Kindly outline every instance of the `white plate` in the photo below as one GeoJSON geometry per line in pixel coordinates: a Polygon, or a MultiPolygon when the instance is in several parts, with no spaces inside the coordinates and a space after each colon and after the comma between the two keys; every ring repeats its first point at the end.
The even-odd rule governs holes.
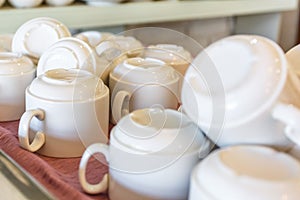
{"type": "Polygon", "coordinates": [[[97,68],[95,56],[94,52],[90,46],[86,43],[78,38],[71,37],[67,37],[61,39],[48,48],[42,55],[38,63],[37,70],[37,76],[51,69],[62,68],[67,69],[76,68],[86,70],[96,75],[97,68]]]}
{"type": "Polygon", "coordinates": [[[38,59],[46,49],[61,38],[71,36],[70,32],[66,26],[60,22],[54,19],[46,17],[39,17],[41,18],[36,18],[28,21],[19,27],[15,34],[13,38],[12,45],[12,51],[14,52],[21,53],[27,55],[32,58],[38,59]]]}

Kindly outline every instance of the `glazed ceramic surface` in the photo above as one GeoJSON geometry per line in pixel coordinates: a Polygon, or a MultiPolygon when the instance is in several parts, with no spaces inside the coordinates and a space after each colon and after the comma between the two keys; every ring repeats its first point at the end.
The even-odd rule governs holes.
{"type": "Polygon", "coordinates": [[[111,132],[110,145],[100,144],[94,144],[88,147],[81,160],[79,174],[80,181],[84,190],[89,193],[97,193],[104,192],[108,186],[110,198],[114,200],[124,198],[124,192],[132,199],[187,199],[190,174],[191,170],[199,160],[207,155],[210,149],[210,142],[203,135],[199,128],[183,114],[175,110],[147,109],[143,109],[134,111],[120,120],[111,132]],[[107,174],[99,184],[92,185],[86,181],[85,174],[86,166],[90,157],[97,152],[103,153],[109,163],[109,172],[110,180],[109,184],[106,179],[107,174]]]}
{"type": "Polygon", "coordinates": [[[22,116],[19,126],[19,140],[22,147],[32,152],[38,151],[40,154],[53,157],[80,157],[84,151],[86,147],[93,143],[98,142],[106,143],[108,135],[109,105],[109,90],[100,79],[87,71],[75,69],[55,69],[46,72],[46,73],[37,77],[26,90],[26,111],[22,116]]]}

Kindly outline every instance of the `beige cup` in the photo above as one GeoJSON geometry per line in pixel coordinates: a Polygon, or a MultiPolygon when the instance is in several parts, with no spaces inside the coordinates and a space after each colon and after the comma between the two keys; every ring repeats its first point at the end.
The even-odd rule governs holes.
{"type": "Polygon", "coordinates": [[[158,45],[153,45],[146,47],[143,56],[146,57],[159,59],[163,61],[167,64],[171,66],[183,76],[188,68],[192,61],[192,57],[190,52],[189,52],[181,46],[180,46],[173,44],[156,44],[158,45]]]}
{"type": "Polygon", "coordinates": [[[19,120],[25,110],[25,89],[31,82],[35,77],[36,68],[32,61],[27,57],[20,54],[5,52],[1,52],[0,55],[0,111],[0,121],[6,121],[19,120]]]}
{"type": "Polygon", "coordinates": [[[98,142],[106,143],[108,136],[109,114],[109,90],[99,78],[87,71],[75,69],[56,69],[50,70],[36,78],[26,90],[26,111],[22,116],[19,126],[19,140],[22,147],[32,152],[36,151],[40,154],[53,157],[80,157],[84,151],[86,147],[93,143],[98,142]]]}
{"type": "Polygon", "coordinates": [[[178,105],[179,87],[179,77],[175,70],[171,67],[164,64],[164,62],[154,59],[145,59],[136,57],[138,58],[131,58],[126,60],[114,68],[110,74],[109,85],[111,93],[111,102],[112,122],[115,123],[119,121],[123,116],[134,110],[145,108],[149,108],[154,106],[158,106],[165,108],[177,109],[178,105]]]}

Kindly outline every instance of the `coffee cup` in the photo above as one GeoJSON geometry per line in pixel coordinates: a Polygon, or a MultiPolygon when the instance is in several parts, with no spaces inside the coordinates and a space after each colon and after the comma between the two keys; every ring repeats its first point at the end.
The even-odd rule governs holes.
{"type": "Polygon", "coordinates": [[[113,35],[113,36],[107,38],[106,40],[114,43],[118,45],[122,51],[122,53],[126,54],[129,57],[138,57],[144,49],[144,47],[141,41],[140,41],[134,37],[130,36],[117,35],[113,35]]]}
{"type": "Polygon", "coordinates": [[[80,157],[84,151],[86,147],[93,143],[98,142],[106,143],[108,136],[109,114],[109,90],[98,77],[85,70],[73,69],[55,69],[48,71],[34,79],[30,85],[26,90],[26,111],[22,116],[20,121],[18,134],[21,147],[33,152],[52,157],[80,157]]]}
{"type": "Polygon", "coordinates": [[[36,68],[32,61],[27,57],[20,54],[8,52],[0,52],[0,88],[1,92],[0,99],[0,121],[6,121],[19,120],[25,110],[25,89],[31,82],[35,77],[36,68]]]}
{"type": "Polygon", "coordinates": [[[159,44],[155,45],[151,45],[144,49],[143,56],[146,57],[159,59],[163,61],[170,66],[171,66],[183,76],[184,76],[185,72],[191,63],[192,62],[192,58],[191,53],[186,50],[181,46],[180,46],[173,44],[159,44]]]}
{"type": "Polygon", "coordinates": [[[251,200],[255,199],[264,200],[279,200],[284,199],[295,200],[299,198],[300,193],[299,189],[300,179],[300,164],[298,160],[285,153],[277,151],[269,147],[256,145],[238,145],[215,150],[204,159],[194,168],[191,176],[190,185],[189,200],[196,200],[200,199],[207,200],[231,200],[236,199],[251,200]]]}
{"type": "Polygon", "coordinates": [[[8,0],[8,1],[13,7],[18,8],[27,8],[36,7],[42,4],[43,0],[24,0],[26,1],[22,0],[8,0]]]}
{"type": "Polygon", "coordinates": [[[109,145],[103,144],[94,144],[88,147],[81,158],[79,169],[79,180],[85,192],[93,194],[105,192],[108,187],[108,192],[110,199],[117,200],[126,198],[134,200],[141,199],[171,199],[175,200],[180,199],[187,199],[188,193],[190,173],[195,164],[209,153],[211,146],[210,141],[205,138],[200,129],[190,120],[183,114],[175,110],[155,108],[148,108],[146,109],[136,110],[122,118],[112,130],[109,145]],[[96,153],[103,153],[109,165],[109,175],[105,175],[103,180],[93,185],[86,180],[86,168],[88,164],[88,159],[96,153]],[[108,176],[110,181],[108,183],[108,176]]]}
{"type": "Polygon", "coordinates": [[[74,3],[75,0],[45,0],[45,3],[51,6],[66,6],[71,4],[74,3]]]}
{"type": "Polygon", "coordinates": [[[113,34],[108,32],[90,31],[83,31],[73,36],[75,37],[82,40],[90,45],[90,46],[95,48],[98,45],[102,42],[106,41],[108,38],[113,37],[113,34]]]}
{"type": "Polygon", "coordinates": [[[135,58],[130,58],[125,60],[114,68],[110,74],[109,81],[109,86],[111,93],[111,102],[112,122],[115,123],[119,121],[121,117],[136,109],[149,108],[153,106],[159,106],[166,108],[177,109],[178,105],[179,81],[179,77],[175,70],[172,67],[168,66],[162,61],[154,59],[145,59],[137,57],[135,58]]]}
{"type": "Polygon", "coordinates": [[[97,75],[99,70],[97,66],[96,56],[94,50],[85,42],[77,38],[71,37],[66,37],[60,39],[50,46],[42,55],[39,60],[37,67],[37,76],[38,76],[46,72],[46,71],[58,68],[73,69],[78,69],[85,70],[97,75]]]}
{"type": "Polygon", "coordinates": [[[194,122],[198,124],[207,135],[211,139],[220,147],[241,144],[258,144],[271,146],[283,150],[288,150],[294,145],[295,139],[290,131],[298,129],[298,124],[294,123],[299,115],[299,110],[281,101],[280,98],[285,85],[288,71],[288,65],[286,57],[282,49],[273,41],[262,36],[252,35],[234,35],[222,39],[210,45],[196,57],[186,73],[184,79],[181,98],[183,110],[194,122]]]}
{"type": "Polygon", "coordinates": [[[117,44],[115,42],[109,41],[103,41],[98,44],[95,48],[97,65],[98,71],[98,76],[102,79],[104,83],[108,85],[109,83],[109,75],[112,70],[119,64],[121,63],[128,58],[127,54],[123,53],[121,47],[117,44]]]}

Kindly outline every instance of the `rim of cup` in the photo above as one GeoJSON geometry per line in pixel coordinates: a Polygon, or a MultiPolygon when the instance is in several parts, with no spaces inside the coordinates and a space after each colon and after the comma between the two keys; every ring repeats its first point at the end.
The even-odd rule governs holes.
{"type": "Polygon", "coordinates": [[[77,103],[82,103],[95,101],[104,98],[108,95],[109,91],[108,87],[106,86],[100,78],[89,72],[84,70],[76,69],[68,69],[68,70],[61,68],[56,69],[47,71],[45,74],[42,74],[34,79],[32,83],[26,88],[26,93],[36,98],[44,100],[44,101],[61,103],[65,102],[68,103],[72,102],[77,103]],[[83,96],[83,99],[78,99],[74,98],[76,93],[75,92],[77,85],[81,86],[81,82],[78,78],[84,81],[93,81],[89,84],[96,84],[94,90],[94,96],[83,96]],[[56,87],[63,87],[60,89],[68,90],[73,94],[67,97],[62,98],[61,95],[66,93],[58,93],[58,96],[52,95],[51,98],[47,98],[43,92],[37,92],[40,90],[38,86],[41,85],[47,88],[49,92],[49,88],[60,90],[56,87]],[[99,86],[101,90],[96,93],[96,88],[97,90],[99,86]],[[60,74],[63,73],[59,70],[66,72],[65,74],[60,74]]]}

